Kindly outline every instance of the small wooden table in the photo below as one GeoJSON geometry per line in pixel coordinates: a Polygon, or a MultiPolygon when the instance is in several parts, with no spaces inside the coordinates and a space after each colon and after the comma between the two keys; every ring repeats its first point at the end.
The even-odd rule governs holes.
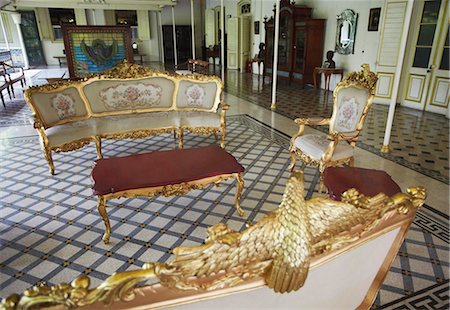
{"type": "Polygon", "coordinates": [[[131,198],[141,196],[151,197],[156,196],[165,196],[182,195],[192,190],[202,188],[210,184],[217,184],[224,180],[235,178],[237,182],[237,188],[235,196],[235,206],[239,215],[243,217],[243,211],[240,206],[240,199],[244,185],[242,174],[244,169],[233,156],[217,145],[205,147],[164,151],[97,160],[91,174],[93,192],[98,196],[98,210],[104,222],[106,228],[103,240],[105,244],[109,243],[111,229],[109,219],[105,208],[107,200],[122,197],[131,198]]]}
{"type": "Polygon", "coordinates": [[[330,198],[337,200],[341,200],[341,195],[346,191],[354,187],[360,193],[369,197],[374,196],[382,192],[388,196],[392,196],[401,192],[401,189],[396,182],[392,180],[391,176],[384,171],[379,170],[350,167],[330,167],[325,169],[323,177],[324,177],[324,184],[328,191],[330,198]]]}
{"type": "Polygon", "coordinates": [[[140,58],[140,64],[143,64],[143,57],[147,56],[145,55],[147,54],[133,54],[133,58],[138,57],[140,58]]]}
{"type": "Polygon", "coordinates": [[[331,75],[334,74],[340,74],[341,76],[341,81],[343,78],[343,74],[344,70],[341,68],[327,68],[315,67],[313,76],[314,82],[314,87],[317,88],[317,76],[318,74],[322,74],[324,75],[326,90],[329,90],[330,84],[331,75]]]}
{"type": "Polygon", "coordinates": [[[56,58],[58,60],[59,64],[60,67],[63,61],[66,63],[67,63],[67,57],[65,56],[55,56],[52,58],[56,58]]]}

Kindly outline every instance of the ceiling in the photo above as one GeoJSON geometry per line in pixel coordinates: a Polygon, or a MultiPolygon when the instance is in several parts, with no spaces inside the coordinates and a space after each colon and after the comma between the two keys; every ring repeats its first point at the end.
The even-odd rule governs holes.
{"type": "Polygon", "coordinates": [[[0,8],[13,10],[16,8],[38,7],[55,8],[82,8],[86,9],[127,10],[131,8],[135,10],[159,10],[163,7],[169,5],[171,6],[176,4],[178,0],[63,0],[8,0],[0,0],[0,8]]]}

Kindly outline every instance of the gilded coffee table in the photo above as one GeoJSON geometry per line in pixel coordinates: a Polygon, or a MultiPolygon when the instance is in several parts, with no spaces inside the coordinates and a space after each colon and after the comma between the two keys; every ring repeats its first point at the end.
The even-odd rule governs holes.
{"type": "Polygon", "coordinates": [[[401,189],[395,181],[385,171],[353,167],[330,167],[325,169],[324,174],[324,184],[328,191],[330,198],[336,200],[341,200],[341,195],[346,191],[354,187],[360,193],[366,196],[371,197],[381,193],[391,196],[401,192],[401,189]]]}
{"type": "Polygon", "coordinates": [[[106,210],[106,200],[123,197],[130,198],[141,196],[151,197],[156,196],[163,196],[182,195],[192,190],[202,188],[210,184],[217,184],[224,180],[235,178],[237,182],[237,187],[235,197],[235,206],[239,215],[243,217],[243,211],[240,206],[240,199],[244,184],[242,176],[244,169],[233,156],[217,145],[206,147],[163,151],[97,160],[94,165],[91,175],[94,194],[98,195],[98,210],[103,219],[106,228],[103,238],[105,244],[109,243],[111,229],[109,220],[106,210]]]}

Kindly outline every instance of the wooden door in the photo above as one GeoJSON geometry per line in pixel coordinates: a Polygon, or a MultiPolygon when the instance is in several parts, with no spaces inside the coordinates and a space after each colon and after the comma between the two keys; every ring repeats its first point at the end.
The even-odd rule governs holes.
{"type": "Polygon", "coordinates": [[[30,66],[46,66],[46,63],[37,26],[36,19],[34,11],[20,11],[22,17],[20,26],[24,42],[26,52],[30,66]]]}
{"type": "Polygon", "coordinates": [[[408,49],[411,51],[404,81],[406,86],[402,100],[402,105],[417,109],[430,111],[445,114],[447,113],[449,84],[448,67],[441,66],[442,61],[438,56],[442,56],[444,52],[445,40],[448,27],[448,11],[446,8],[448,4],[448,0],[421,0],[416,2],[416,8],[418,13],[412,18],[419,22],[411,24],[417,26],[413,30],[413,36],[414,40],[412,46],[408,49]]]}
{"type": "Polygon", "coordinates": [[[250,35],[251,29],[251,16],[247,15],[243,15],[241,17],[239,34],[240,32],[240,55],[239,60],[240,58],[240,67],[241,71],[245,71],[245,65],[247,60],[251,58],[250,51],[250,43],[251,39],[250,35]]]}
{"type": "Polygon", "coordinates": [[[227,24],[227,30],[228,28],[227,37],[228,35],[227,42],[227,61],[228,69],[239,69],[239,18],[233,17],[228,19],[227,24]]]}
{"type": "Polygon", "coordinates": [[[450,51],[449,33],[450,29],[450,24],[448,21],[448,9],[447,12],[447,17],[443,20],[447,21],[445,27],[441,31],[444,36],[439,44],[434,65],[435,66],[432,70],[430,78],[430,86],[428,90],[428,94],[425,108],[429,111],[449,116],[450,106],[449,108],[450,86],[450,73],[449,69],[450,51]]]}
{"type": "MultiPolygon", "coordinates": [[[[192,53],[191,44],[191,26],[176,26],[177,48],[178,64],[181,64],[191,58],[192,53]]],[[[163,25],[163,30],[164,52],[165,62],[170,63],[174,63],[173,38],[173,30],[172,25],[163,25]]]]}
{"type": "Polygon", "coordinates": [[[207,9],[205,12],[205,44],[207,48],[216,45],[216,32],[215,10],[213,9],[207,9]]]}

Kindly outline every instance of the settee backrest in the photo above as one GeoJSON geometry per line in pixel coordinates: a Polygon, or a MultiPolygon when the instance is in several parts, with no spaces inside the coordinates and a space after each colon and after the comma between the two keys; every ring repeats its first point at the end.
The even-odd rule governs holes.
{"type": "Polygon", "coordinates": [[[111,112],[120,113],[127,113],[135,111],[156,111],[167,110],[171,108],[173,104],[173,95],[175,87],[175,82],[169,78],[161,77],[147,77],[149,78],[123,80],[119,79],[99,79],[97,78],[86,81],[82,87],[82,93],[88,103],[89,103],[92,114],[96,116],[111,112]]]}
{"type": "Polygon", "coordinates": [[[149,68],[123,62],[115,68],[79,81],[66,81],[31,87],[25,91],[25,97],[33,112],[41,123],[46,128],[70,122],[96,117],[134,113],[141,113],[161,111],[184,110],[216,112],[220,104],[222,88],[222,83],[219,77],[199,75],[172,75],[166,72],[153,70],[149,68]]]}

